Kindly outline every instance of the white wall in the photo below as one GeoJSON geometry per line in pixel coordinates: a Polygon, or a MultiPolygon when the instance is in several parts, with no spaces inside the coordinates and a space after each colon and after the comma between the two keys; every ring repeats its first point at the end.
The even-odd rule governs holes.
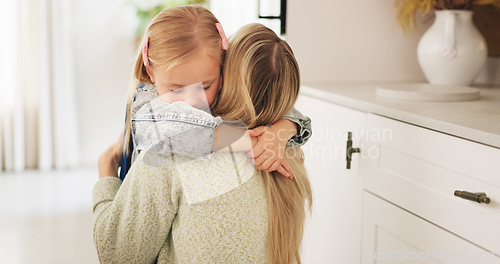
{"type": "Polygon", "coordinates": [[[324,82],[359,82],[382,81],[421,81],[425,80],[416,60],[416,46],[421,33],[419,32],[405,38],[396,24],[392,0],[352,0],[348,1],[328,0],[292,1],[288,1],[288,12],[287,39],[295,53],[300,65],[303,82],[307,83],[324,82]]]}
{"type": "Polygon", "coordinates": [[[136,23],[134,10],[122,3],[126,1],[110,0],[81,0],[73,2],[73,15],[75,55],[75,71],[79,134],[81,163],[95,165],[99,154],[108,146],[117,139],[123,127],[126,99],[126,94],[131,74],[131,62],[135,52],[134,39],[136,23]]]}
{"type": "Polygon", "coordinates": [[[500,57],[488,57],[486,63],[485,67],[483,69],[480,73],[474,84],[477,85],[495,86],[496,87],[500,86],[500,57]]]}
{"type": "Polygon", "coordinates": [[[247,1],[249,0],[209,0],[209,8],[214,15],[215,15],[222,25],[226,34],[228,37],[232,34],[236,32],[240,27],[248,23],[257,22],[258,14],[258,4],[257,0],[247,1]]]}
{"type": "MultiPolygon", "coordinates": [[[[417,81],[425,82],[426,80],[417,62],[416,49],[419,40],[422,34],[432,22],[432,17],[419,26],[418,31],[405,37],[396,23],[394,5],[394,0],[352,0],[348,1],[334,0],[312,0],[306,1],[288,0],[288,10],[287,39],[295,53],[301,69],[303,83],[337,82],[371,82],[400,81],[404,82],[417,81]]],[[[487,65],[477,80],[477,83],[500,85],[500,58],[489,58],[487,65]]]]}

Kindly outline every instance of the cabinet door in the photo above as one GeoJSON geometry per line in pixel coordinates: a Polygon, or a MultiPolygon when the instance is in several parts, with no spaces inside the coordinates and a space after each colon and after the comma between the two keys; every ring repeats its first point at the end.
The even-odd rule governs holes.
{"type": "Polygon", "coordinates": [[[301,95],[295,107],[311,118],[312,122],[312,137],[303,147],[306,159],[305,163],[312,187],[313,197],[313,206],[312,215],[306,220],[302,250],[302,257],[303,263],[321,264],[326,263],[360,263],[361,238],[362,186],[361,178],[359,174],[360,156],[364,152],[354,154],[350,170],[346,169],[346,148],[347,132],[352,131],[353,147],[360,147],[360,142],[363,137],[366,114],[339,106],[317,99],[301,95]]]}
{"type": "Polygon", "coordinates": [[[445,263],[483,264],[492,263],[500,263],[500,258],[489,252],[415,215],[368,192],[365,192],[363,207],[363,241],[362,260],[364,264],[387,264],[420,263],[424,264],[445,263]]]}
{"type": "Polygon", "coordinates": [[[500,149],[487,146],[481,144],[380,116],[367,114],[367,131],[380,131],[380,137],[371,137],[365,141],[365,152],[377,154],[363,160],[364,184],[365,189],[389,201],[490,251],[500,253],[500,176],[500,149]],[[466,200],[455,196],[455,190],[477,193],[484,192],[492,200],[489,204],[466,200]]]}

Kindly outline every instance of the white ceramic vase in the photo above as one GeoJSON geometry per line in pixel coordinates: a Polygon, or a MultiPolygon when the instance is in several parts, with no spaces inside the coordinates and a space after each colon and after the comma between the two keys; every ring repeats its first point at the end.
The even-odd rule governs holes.
{"type": "Polygon", "coordinates": [[[423,35],[418,45],[417,53],[419,64],[427,79],[431,84],[440,85],[453,85],[468,86],[473,82],[483,67],[485,63],[487,55],[487,47],[484,39],[473,23],[472,18],[472,11],[462,10],[441,10],[436,12],[436,17],[434,23],[423,35]]]}

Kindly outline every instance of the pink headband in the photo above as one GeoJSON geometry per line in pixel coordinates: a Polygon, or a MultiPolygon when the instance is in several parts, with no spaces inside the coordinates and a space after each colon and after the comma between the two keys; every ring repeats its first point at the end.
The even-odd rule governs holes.
{"type": "Polygon", "coordinates": [[[215,23],[215,25],[218,31],[222,41],[222,48],[223,50],[227,50],[228,48],[228,41],[224,31],[220,23],[215,23]]]}
{"type": "Polygon", "coordinates": [[[149,66],[148,51],[149,41],[149,37],[144,37],[143,41],[142,42],[142,55],[143,63],[145,67],[149,66]]]}

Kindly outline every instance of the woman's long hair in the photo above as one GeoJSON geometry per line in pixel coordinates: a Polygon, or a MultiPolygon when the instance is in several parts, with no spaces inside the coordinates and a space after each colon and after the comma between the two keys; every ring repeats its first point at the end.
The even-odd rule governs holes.
{"type": "MultiPolygon", "coordinates": [[[[212,108],[213,113],[220,116],[226,120],[240,120],[244,122],[251,128],[258,126],[273,124],[283,117],[293,106],[298,96],[300,87],[299,68],[292,51],[288,44],[282,40],[270,29],[260,24],[250,24],[243,27],[231,37],[224,67],[224,83],[220,96],[212,108]]],[[[269,173],[262,171],[267,193],[269,216],[269,234],[268,257],[269,263],[276,264],[300,263],[300,250],[306,213],[306,207],[310,210],[312,206],[312,197],[310,185],[304,165],[304,156],[302,150],[298,147],[291,148],[287,147],[285,151],[285,157],[291,166],[294,177],[292,181],[277,172],[269,173]]]]}

